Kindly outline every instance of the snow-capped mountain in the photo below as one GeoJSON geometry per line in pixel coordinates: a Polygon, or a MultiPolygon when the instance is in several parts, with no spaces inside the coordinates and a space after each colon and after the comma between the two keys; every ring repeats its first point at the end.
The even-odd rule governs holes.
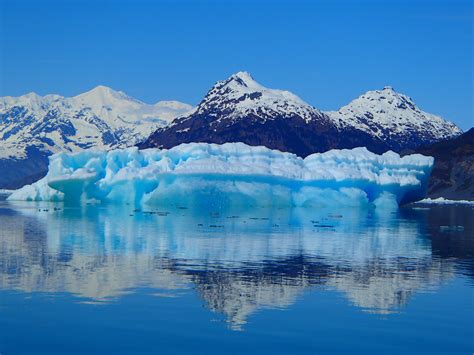
{"type": "Polygon", "coordinates": [[[0,168],[2,172],[0,179],[0,187],[7,187],[12,185],[4,185],[5,181],[18,181],[27,176],[45,170],[48,156],[54,153],[64,151],[72,152],[94,147],[105,149],[135,145],[146,138],[158,128],[167,124],[176,117],[192,109],[192,106],[176,101],[162,101],[155,104],[147,104],[131,97],[120,91],[116,91],[104,86],[99,86],[87,92],[73,97],[53,95],[42,96],[32,93],[18,97],[0,97],[0,168]]]}
{"type": "Polygon", "coordinates": [[[411,98],[395,91],[392,87],[387,86],[381,90],[368,91],[336,112],[326,112],[339,128],[352,127],[367,132],[388,143],[391,149],[397,151],[414,148],[418,146],[428,144],[460,135],[462,132],[455,124],[435,115],[425,112],[418,108],[411,98]]]}
{"type": "Polygon", "coordinates": [[[217,117],[216,124],[225,118],[231,124],[244,117],[252,117],[262,122],[283,117],[288,118],[299,118],[307,122],[317,119],[322,120],[326,119],[319,110],[313,107],[291,92],[267,88],[256,82],[248,72],[238,72],[226,80],[217,82],[192,114],[197,115],[205,115],[208,117],[217,117]]]}
{"type": "Polygon", "coordinates": [[[461,131],[457,126],[438,117],[422,111],[407,96],[397,93],[388,87],[380,91],[370,91],[337,112],[322,112],[288,91],[269,89],[258,83],[246,72],[240,72],[233,75],[226,80],[217,82],[195,109],[173,121],[169,126],[160,128],[140,147],[159,147],[170,148],[181,143],[192,142],[222,143],[239,141],[252,145],[263,145],[273,149],[292,152],[303,157],[315,152],[320,152],[336,148],[351,148],[364,146],[373,151],[379,153],[389,150],[401,151],[459,135],[461,131]]]}
{"type": "Polygon", "coordinates": [[[163,101],[153,105],[147,104],[128,96],[124,93],[102,86],[77,96],[68,98],[57,95],[40,96],[33,93],[18,97],[0,97],[0,172],[0,188],[19,187],[26,182],[32,182],[42,176],[33,175],[46,170],[47,156],[60,151],[77,151],[92,147],[107,149],[138,144],[141,148],[154,147],[169,148],[186,142],[205,142],[212,143],[241,142],[251,145],[262,145],[272,149],[291,152],[303,157],[315,152],[363,146],[376,153],[392,150],[399,152],[457,136],[463,133],[456,125],[439,117],[425,112],[416,106],[412,99],[387,87],[382,90],[370,91],[335,112],[322,112],[291,92],[267,88],[255,81],[248,72],[238,72],[227,79],[216,83],[196,108],[176,101],[163,101]]]}
{"type": "Polygon", "coordinates": [[[122,92],[113,90],[104,86],[98,86],[92,90],[74,97],[67,98],[57,95],[48,95],[43,97],[33,93],[18,97],[6,97],[0,98],[0,158],[9,158],[18,159],[26,157],[28,148],[34,147],[39,150],[48,153],[53,153],[61,151],[76,151],[91,147],[108,148],[128,146],[138,143],[159,127],[165,125],[177,116],[192,109],[190,105],[174,101],[159,102],[154,105],[149,105],[128,96],[122,92]]]}
{"type": "Polygon", "coordinates": [[[346,136],[346,132],[340,133],[341,137],[348,138],[343,142],[339,142],[337,126],[333,123],[330,117],[304,101],[296,95],[288,91],[269,89],[256,82],[248,72],[238,72],[226,80],[217,82],[195,109],[173,121],[169,126],[158,129],[141,147],[157,147],[170,148],[181,143],[190,142],[207,142],[211,143],[242,142],[251,145],[263,145],[273,149],[292,152],[302,156],[336,147],[349,148],[353,146],[352,141],[355,138],[370,148],[378,146],[373,140],[372,136],[365,132],[360,131],[351,136],[346,136]]]}

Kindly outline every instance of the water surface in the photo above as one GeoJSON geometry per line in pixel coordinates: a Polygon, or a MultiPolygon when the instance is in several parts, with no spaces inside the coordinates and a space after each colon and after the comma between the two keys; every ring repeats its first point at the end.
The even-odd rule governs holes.
{"type": "Polygon", "coordinates": [[[472,206],[407,207],[394,211],[342,208],[314,210],[304,209],[199,210],[180,208],[135,210],[130,206],[94,206],[70,207],[59,204],[12,203],[2,201],[0,208],[0,353],[166,353],[189,352],[212,353],[293,353],[297,352],[392,353],[432,353],[469,354],[474,351],[474,210],[472,206]]]}

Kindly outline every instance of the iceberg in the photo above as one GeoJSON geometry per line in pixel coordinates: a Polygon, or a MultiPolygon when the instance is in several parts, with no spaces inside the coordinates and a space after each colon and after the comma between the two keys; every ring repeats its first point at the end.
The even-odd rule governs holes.
{"type": "Polygon", "coordinates": [[[132,204],[136,206],[150,205],[173,206],[203,206],[213,208],[229,206],[301,206],[314,207],[332,205],[360,206],[371,205],[377,208],[391,207],[425,198],[428,179],[434,162],[434,158],[415,154],[402,157],[392,151],[379,155],[372,153],[365,148],[338,150],[312,154],[304,159],[292,154],[257,146],[251,146],[241,143],[212,144],[202,143],[181,144],[168,150],[153,149],[139,150],[135,147],[108,151],[87,150],[75,153],[59,153],[51,156],[47,175],[39,181],[15,191],[9,196],[8,200],[45,201],[62,201],[72,203],[113,203],[132,204]]]}
{"type": "Polygon", "coordinates": [[[443,197],[433,199],[431,198],[426,198],[422,200],[415,202],[418,204],[424,204],[443,205],[474,205],[474,200],[453,200],[447,199],[443,197]]]}

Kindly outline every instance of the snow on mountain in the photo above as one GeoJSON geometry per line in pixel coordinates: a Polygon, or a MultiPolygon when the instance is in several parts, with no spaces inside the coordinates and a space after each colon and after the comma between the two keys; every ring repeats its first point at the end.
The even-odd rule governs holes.
{"type": "Polygon", "coordinates": [[[93,147],[103,149],[118,148],[139,144],[143,148],[155,147],[171,148],[182,143],[198,142],[215,143],[238,142],[290,152],[302,157],[318,152],[324,152],[331,149],[349,149],[362,146],[377,154],[390,150],[400,152],[460,135],[462,131],[454,124],[419,109],[412,99],[387,87],[382,90],[369,91],[336,112],[322,112],[288,91],[267,88],[255,81],[248,72],[238,72],[227,79],[216,83],[196,108],[176,101],[164,101],[154,104],[146,104],[123,93],[103,86],[99,86],[78,96],[67,98],[57,95],[40,96],[32,93],[19,97],[0,97],[0,169],[9,172],[0,177],[0,187],[11,188],[18,186],[9,184],[5,185],[3,181],[16,181],[23,176],[45,170],[47,165],[46,156],[60,151],[73,152],[93,147]],[[31,164],[21,171],[10,163],[21,158],[31,164]]]}
{"type": "Polygon", "coordinates": [[[133,145],[145,139],[152,132],[158,128],[167,124],[176,117],[192,109],[190,105],[174,101],[165,101],[152,105],[144,103],[129,96],[122,92],[103,86],[99,86],[87,92],[74,97],[67,98],[57,95],[40,96],[34,93],[30,93],[19,97],[0,97],[0,159],[21,159],[27,157],[29,148],[34,148],[45,154],[49,154],[61,151],[77,151],[91,147],[97,147],[106,149],[133,145]]]}
{"type": "Polygon", "coordinates": [[[462,132],[455,124],[435,115],[425,112],[418,108],[411,98],[395,91],[392,87],[387,86],[380,90],[369,91],[359,97],[336,112],[326,112],[339,128],[352,127],[367,132],[389,143],[390,147],[395,150],[414,148],[420,145],[431,143],[460,135],[462,132]]]}
{"type": "MultiPolygon", "coordinates": [[[[261,145],[274,149],[291,152],[302,156],[336,147],[332,141],[337,132],[336,127],[329,117],[289,91],[270,89],[256,82],[248,72],[238,72],[225,80],[219,81],[213,86],[195,109],[176,119],[168,126],[159,129],[148,138],[140,147],[151,147],[171,148],[182,143],[199,142],[216,143],[241,142],[251,145],[261,145]]],[[[361,144],[371,148],[370,137],[361,144]]],[[[341,146],[341,148],[352,148],[352,146],[341,146]]]]}
{"type": "Polygon", "coordinates": [[[321,112],[313,107],[291,92],[267,88],[256,82],[248,72],[241,71],[233,75],[226,80],[217,82],[192,114],[205,114],[212,117],[218,115],[234,121],[240,118],[254,115],[259,117],[263,121],[283,117],[301,117],[307,122],[311,121],[315,116],[322,116],[321,112]]]}
{"type": "Polygon", "coordinates": [[[437,116],[424,112],[416,106],[412,99],[387,87],[382,90],[370,91],[336,112],[323,112],[310,105],[291,92],[268,88],[256,82],[248,72],[238,72],[227,79],[216,83],[194,110],[173,121],[171,125],[157,130],[142,146],[169,148],[183,143],[196,142],[221,143],[230,142],[243,142],[250,145],[263,145],[273,149],[290,152],[303,156],[332,149],[351,148],[363,146],[374,152],[381,153],[388,150],[401,151],[457,136],[463,132],[455,125],[437,116]]]}
{"type": "Polygon", "coordinates": [[[351,148],[364,146],[377,153],[392,150],[399,152],[457,136],[463,132],[455,124],[423,111],[416,106],[412,99],[387,87],[382,90],[369,91],[336,112],[323,112],[310,105],[291,92],[267,88],[255,81],[248,72],[238,72],[225,80],[217,82],[194,110],[176,120],[169,126],[159,129],[142,146],[170,148],[181,143],[196,142],[222,143],[239,141],[252,145],[263,145],[273,149],[292,152],[302,156],[337,148],[351,148]]]}

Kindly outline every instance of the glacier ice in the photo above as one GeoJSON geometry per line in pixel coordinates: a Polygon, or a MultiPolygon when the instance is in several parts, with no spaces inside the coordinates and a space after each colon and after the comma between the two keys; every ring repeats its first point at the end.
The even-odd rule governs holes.
{"type": "Polygon", "coordinates": [[[422,204],[426,204],[445,205],[474,205],[474,201],[470,200],[452,200],[441,197],[433,199],[431,198],[426,198],[417,202],[417,203],[422,204]]]}
{"type": "Polygon", "coordinates": [[[10,196],[10,200],[82,202],[104,203],[108,202],[132,204],[136,206],[146,205],[181,206],[203,206],[215,208],[229,206],[305,206],[314,207],[332,205],[391,207],[423,198],[434,159],[417,154],[401,157],[392,151],[379,156],[363,148],[349,150],[333,150],[323,153],[315,153],[303,159],[292,154],[266,148],[249,146],[242,143],[227,143],[222,145],[202,143],[188,143],[167,150],[127,148],[108,151],[89,150],[75,153],[59,153],[50,157],[48,174],[41,180],[17,190],[10,196]]]}

